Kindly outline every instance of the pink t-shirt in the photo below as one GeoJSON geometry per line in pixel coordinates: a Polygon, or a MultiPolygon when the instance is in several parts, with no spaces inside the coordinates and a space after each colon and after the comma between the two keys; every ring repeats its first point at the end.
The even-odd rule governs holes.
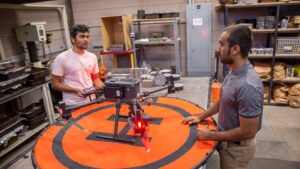
{"type": "MultiPolygon", "coordinates": [[[[86,51],[82,54],[75,53],[72,49],[70,49],[58,55],[55,59],[53,65],[53,69],[52,74],[58,76],[62,76],[64,84],[74,88],[85,89],[93,87],[93,82],[91,78],[91,74],[99,73],[98,62],[96,55],[90,52],[86,51]]],[[[89,97],[85,98],[79,97],[77,93],[67,92],[63,92],[63,100],[67,106],[72,106],[80,104],[89,102],[90,101],[89,97]]]]}

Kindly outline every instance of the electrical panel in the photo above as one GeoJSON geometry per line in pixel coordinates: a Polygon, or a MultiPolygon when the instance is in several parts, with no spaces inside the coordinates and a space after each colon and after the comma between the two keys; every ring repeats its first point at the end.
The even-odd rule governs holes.
{"type": "Polygon", "coordinates": [[[16,27],[16,30],[17,40],[21,42],[39,41],[46,41],[46,34],[44,24],[45,26],[46,22],[31,22],[31,23],[18,27],[16,27]]]}
{"type": "Polygon", "coordinates": [[[187,70],[188,76],[211,76],[211,3],[202,3],[200,4],[190,4],[186,6],[186,14],[187,22],[186,20],[187,40],[187,70]]]}

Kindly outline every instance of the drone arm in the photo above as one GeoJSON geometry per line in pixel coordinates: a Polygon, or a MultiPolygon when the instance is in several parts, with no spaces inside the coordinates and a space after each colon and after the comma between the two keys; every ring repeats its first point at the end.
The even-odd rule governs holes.
{"type": "Polygon", "coordinates": [[[62,117],[67,119],[71,117],[71,112],[82,107],[83,107],[97,103],[98,104],[99,104],[105,101],[105,99],[101,98],[97,98],[97,99],[88,103],[83,104],[75,106],[70,107],[66,107],[65,104],[65,102],[61,101],[58,103],[60,105],[58,106],[59,108],[62,112],[62,117]]]}
{"type": "Polygon", "coordinates": [[[162,87],[162,88],[151,91],[147,91],[143,92],[141,96],[139,96],[139,99],[143,97],[145,97],[149,96],[149,95],[163,90],[168,89],[169,89],[169,84],[168,86],[162,87]]]}

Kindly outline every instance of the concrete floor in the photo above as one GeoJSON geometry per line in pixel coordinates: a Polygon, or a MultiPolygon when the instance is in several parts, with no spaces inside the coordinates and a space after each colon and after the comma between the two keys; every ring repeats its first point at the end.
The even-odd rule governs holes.
{"type": "MultiPolygon", "coordinates": [[[[300,134],[300,109],[297,109],[286,106],[282,107],[278,106],[264,106],[263,123],[262,130],[257,135],[257,150],[254,159],[250,163],[249,168],[252,169],[269,169],[267,168],[277,169],[281,168],[290,169],[300,168],[300,148],[299,144],[300,134]]],[[[197,104],[203,108],[207,108],[208,98],[209,78],[191,78],[183,77],[179,82],[184,84],[184,90],[175,94],[169,96],[185,99],[197,104]]],[[[30,151],[8,168],[10,169],[18,169],[20,168],[29,169],[33,168],[31,161],[31,153],[30,151]]],[[[219,168],[219,159],[218,154],[216,151],[207,162],[207,169],[215,169],[219,168]]],[[[217,120],[217,116],[213,117],[217,120]]]]}

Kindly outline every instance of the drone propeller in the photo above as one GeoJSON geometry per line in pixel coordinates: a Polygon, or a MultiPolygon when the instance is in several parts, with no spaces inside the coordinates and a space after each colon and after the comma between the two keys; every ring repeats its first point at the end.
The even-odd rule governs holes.
{"type": "Polygon", "coordinates": [[[144,98],[145,101],[152,98],[164,97],[168,95],[168,93],[160,93],[160,94],[149,96],[144,98]]]}

